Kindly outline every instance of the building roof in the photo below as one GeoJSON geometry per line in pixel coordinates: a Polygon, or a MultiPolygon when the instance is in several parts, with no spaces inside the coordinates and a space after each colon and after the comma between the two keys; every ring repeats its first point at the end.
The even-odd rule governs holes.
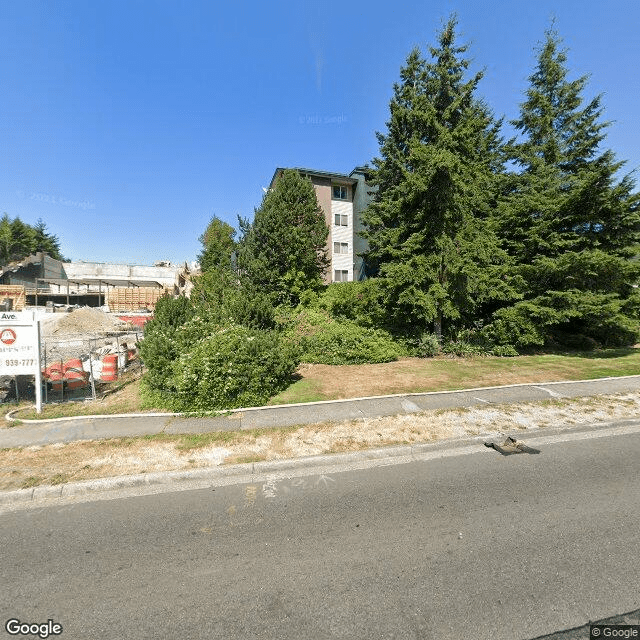
{"type": "MultiPolygon", "coordinates": [[[[343,184],[347,184],[352,185],[357,183],[357,180],[346,174],[323,171],[312,169],[296,167],[289,167],[289,169],[293,169],[297,171],[301,174],[334,180],[343,184]]],[[[278,167],[275,171],[271,181],[269,188],[272,188],[276,178],[287,168],[278,167]]]]}
{"type": "Polygon", "coordinates": [[[52,284],[62,286],[66,285],[87,286],[99,286],[104,285],[114,287],[131,287],[135,288],[146,287],[162,288],[166,285],[156,280],[122,279],[106,277],[61,278],[35,278],[36,283],[52,284]]]}

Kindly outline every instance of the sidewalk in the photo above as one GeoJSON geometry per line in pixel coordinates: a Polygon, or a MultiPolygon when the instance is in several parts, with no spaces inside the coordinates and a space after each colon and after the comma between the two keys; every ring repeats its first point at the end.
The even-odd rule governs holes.
{"type": "Polygon", "coordinates": [[[570,398],[640,391],[640,375],[581,381],[532,383],[452,391],[395,395],[309,403],[238,409],[219,416],[205,417],[182,417],[177,414],[139,414],[99,416],[88,416],[41,421],[24,421],[18,426],[0,430],[0,448],[20,447],[86,440],[157,434],[203,433],[215,431],[281,427],[415,413],[429,410],[458,408],[484,405],[542,401],[555,398],[570,398]]]}

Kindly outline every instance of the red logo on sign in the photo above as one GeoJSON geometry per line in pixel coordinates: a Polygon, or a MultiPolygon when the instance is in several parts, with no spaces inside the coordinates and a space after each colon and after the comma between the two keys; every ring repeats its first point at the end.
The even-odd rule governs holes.
{"type": "Polygon", "coordinates": [[[0,341],[6,345],[10,345],[14,343],[17,337],[16,333],[11,329],[4,329],[0,334],[0,341]]]}

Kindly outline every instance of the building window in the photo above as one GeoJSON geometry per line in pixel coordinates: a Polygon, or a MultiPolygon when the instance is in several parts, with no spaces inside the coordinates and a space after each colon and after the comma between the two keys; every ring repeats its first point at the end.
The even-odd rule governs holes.
{"type": "Polygon", "coordinates": [[[347,282],[348,280],[348,271],[346,270],[334,270],[334,281],[337,282],[347,282]]]}
{"type": "Polygon", "coordinates": [[[334,216],[334,221],[335,225],[340,226],[348,226],[348,215],[336,214],[334,216]]]}
{"type": "Polygon", "coordinates": [[[333,245],[333,252],[336,254],[347,254],[349,253],[348,248],[348,243],[334,242],[333,245]]]}
{"type": "Polygon", "coordinates": [[[348,199],[348,189],[346,186],[338,185],[333,185],[333,199],[346,200],[348,199]]]}

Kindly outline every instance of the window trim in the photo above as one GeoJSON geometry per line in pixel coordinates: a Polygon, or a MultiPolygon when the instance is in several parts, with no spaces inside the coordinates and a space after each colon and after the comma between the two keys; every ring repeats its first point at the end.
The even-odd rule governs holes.
{"type": "Polygon", "coordinates": [[[347,242],[333,241],[333,254],[348,255],[349,253],[349,243],[347,242]]]}
{"type": "Polygon", "coordinates": [[[332,200],[349,201],[349,187],[345,185],[338,184],[334,184],[332,187],[332,200]],[[340,189],[341,194],[343,189],[346,196],[342,197],[341,195],[337,196],[335,194],[335,189],[340,189]]]}

